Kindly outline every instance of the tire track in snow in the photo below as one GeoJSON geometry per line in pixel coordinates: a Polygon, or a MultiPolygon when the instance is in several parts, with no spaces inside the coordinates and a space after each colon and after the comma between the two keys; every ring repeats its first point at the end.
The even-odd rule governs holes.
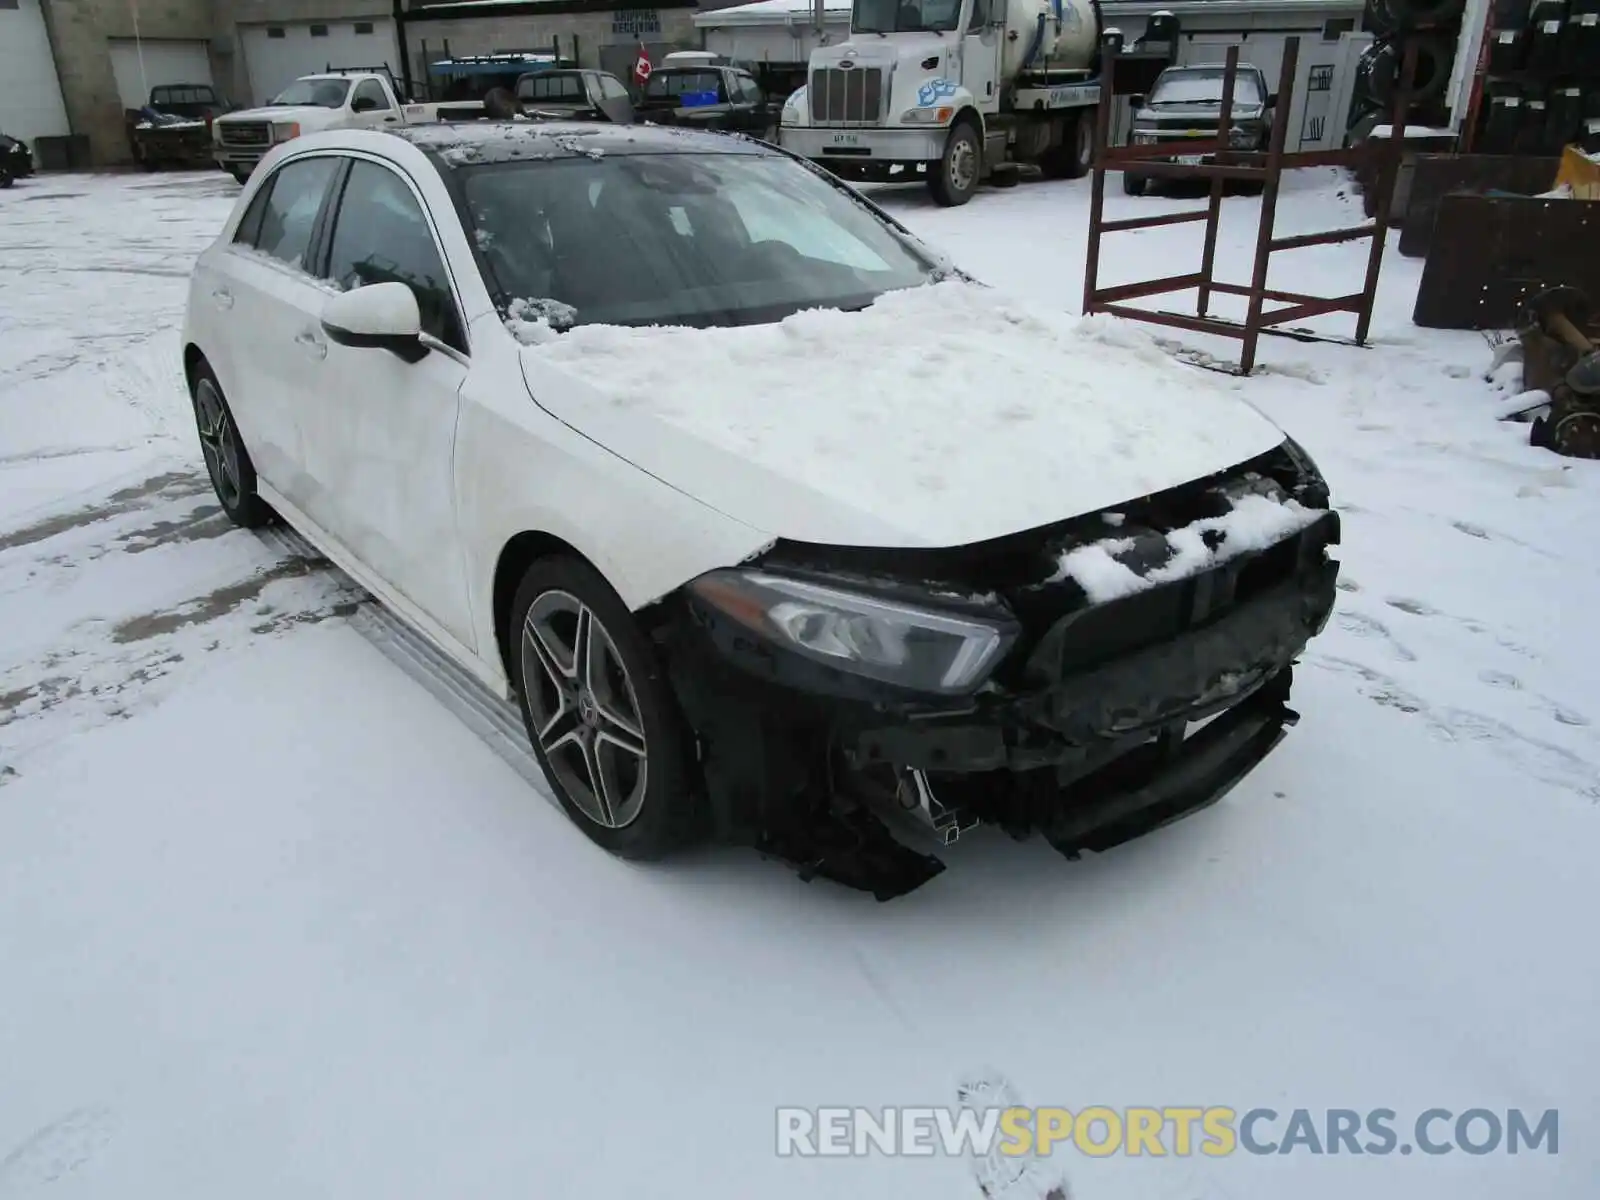
{"type": "Polygon", "coordinates": [[[1321,669],[1357,678],[1359,691],[1374,702],[1420,718],[1437,734],[1451,741],[1481,742],[1493,753],[1544,782],[1572,792],[1593,802],[1600,802],[1600,766],[1564,748],[1523,733],[1503,721],[1466,708],[1433,705],[1402,686],[1397,680],[1381,671],[1354,660],[1313,651],[1306,655],[1306,662],[1321,669]]]}
{"type": "Polygon", "coordinates": [[[351,615],[366,593],[304,543],[271,529],[257,533],[234,529],[212,499],[205,475],[191,470],[170,470],[110,493],[104,499],[0,532],[0,624],[6,620],[8,606],[34,630],[0,652],[0,765],[0,786],[17,777],[25,757],[84,729],[122,718],[153,702],[217,650],[238,648],[310,623],[351,615]],[[139,564],[146,554],[153,557],[153,571],[139,564]]]}

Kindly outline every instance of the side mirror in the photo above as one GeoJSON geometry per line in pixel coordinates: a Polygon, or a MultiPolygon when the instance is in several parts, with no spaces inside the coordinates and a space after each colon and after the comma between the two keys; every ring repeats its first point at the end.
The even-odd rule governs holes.
{"type": "Polygon", "coordinates": [[[350,347],[388,350],[410,364],[419,361],[429,352],[422,341],[420,311],[415,294],[408,285],[397,281],[372,284],[342,293],[328,300],[322,311],[322,326],[329,338],[337,344],[350,347]]]}
{"type": "Polygon", "coordinates": [[[358,97],[353,100],[351,107],[352,112],[359,113],[374,111],[378,108],[377,102],[369,97],[358,97]]]}
{"type": "Polygon", "coordinates": [[[1275,92],[1271,92],[1267,94],[1266,105],[1267,108],[1275,108],[1278,100],[1278,94],[1275,92]]]}
{"type": "Polygon", "coordinates": [[[1131,107],[1136,110],[1144,107],[1147,97],[1143,94],[1134,94],[1129,96],[1129,102],[1131,107]]]}

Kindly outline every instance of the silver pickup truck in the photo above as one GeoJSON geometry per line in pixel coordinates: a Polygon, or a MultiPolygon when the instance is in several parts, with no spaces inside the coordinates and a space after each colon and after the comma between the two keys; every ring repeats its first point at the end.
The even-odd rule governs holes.
{"type": "MultiPolygon", "coordinates": [[[[1182,154],[1182,143],[1218,139],[1225,68],[1217,66],[1170,67],[1164,70],[1135,112],[1131,136],[1133,144],[1175,143],[1173,161],[1199,163],[1207,156],[1182,154]]],[[[1236,69],[1229,136],[1230,145],[1242,151],[1265,150],[1276,97],[1270,90],[1263,70],[1241,62],[1236,69]]],[[[1124,190],[1131,195],[1143,195],[1150,180],[1129,169],[1123,173],[1124,190]]]]}

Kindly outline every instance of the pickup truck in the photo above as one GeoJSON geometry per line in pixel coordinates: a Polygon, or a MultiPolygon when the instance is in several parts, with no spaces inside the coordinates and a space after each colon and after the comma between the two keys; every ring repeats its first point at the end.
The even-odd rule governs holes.
{"type": "MultiPolygon", "coordinates": [[[[1184,155],[1184,144],[1218,139],[1225,69],[1214,64],[1166,68],[1161,72],[1147,98],[1135,97],[1131,141],[1135,144],[1171,143],[1177,162],[1211,161],[1210,156],[1184,155]]],[[[1276,100],[1260,67],[1241,62],[1236,66],[1228,140],[1232,146],[1245,153],[1264,150],[1270,134],[1276,100]]],[[[1123,173],[1124,191],[1130,195],[1144,195],[1149,178],[1127,169],[1123,173]]]]}
{"type": "Polygon", "coordinates": [[[626,124],[634,122],[634,110],[625,86],[611,73],[587,69],[555,69],[526,74],[516,81],[515,98],[520,111],[525,115],[567,120],[596,121],[626,124]]]}
{"type": "Polygon", "coordinates": [[[209,84],[168,84],[151,87],[147,108],[208,124],[218,117],[239,108],[223,97],[209,84]]]}
{"type": "Polygon", "coordinates": [[[338,70],[299,77],[264,107],[229,113],[212,121],[213,154],[218,164],[243,183],[273,146],[304,134],[336,129],[371,128],[432,123],[443,119],[441,112],[452,118],[481,117],[483,106],[479,101],[416,104],[404,102],[391,74],[385,70],[338,70]]]}
{"type": "Polygon", "coordinates": [[[770,102],[753,76],[738,68],[718,65],[664,66],[650,72],[636,111],[640,120],[707,130],[741,133],[774,142],[782,105],[770,102]]]}

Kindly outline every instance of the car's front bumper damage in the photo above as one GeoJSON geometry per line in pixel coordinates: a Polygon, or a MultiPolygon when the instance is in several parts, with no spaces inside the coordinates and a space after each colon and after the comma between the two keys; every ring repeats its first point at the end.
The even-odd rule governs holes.
{"type": "MultiPolygon", "coordinates": [[[[1097,604],[1042,568],[1095,530],[1085,519],[989,550],[968,548],[966,562],[906,564],[892,554],[883,559],[900,576],[925,567],[939,589],[987,578],[1000,580],[999,597],[1020,618],[1021,634],[991,678],[967,697],[900,692],[785,653],[683,593],[664,604],[654,630],[680,703],[697,738],[707,800],[716,832],[797,864],[803,871],[892,898],[919,885],[942,869],[939,859],[896,838],[890,829],[912,817],[944,843],[980,821],[999,826],[1018,837],[1039,833],[1069,857],[1119,843],[1215,801],[1267,755],[1297,718],[1288,705],[1292,663],[1332,613],[1338,565],[1327,552],[1339,539],[1338,515],[1323,509],[1290,536],[1200,571],[1097,604]]],[[[1176,523],[1193,497],[1151,497],[1118,533],[1176,523]]],[[[779,543],[765,568],[806,569],[808,555],[779,543]]]]}

